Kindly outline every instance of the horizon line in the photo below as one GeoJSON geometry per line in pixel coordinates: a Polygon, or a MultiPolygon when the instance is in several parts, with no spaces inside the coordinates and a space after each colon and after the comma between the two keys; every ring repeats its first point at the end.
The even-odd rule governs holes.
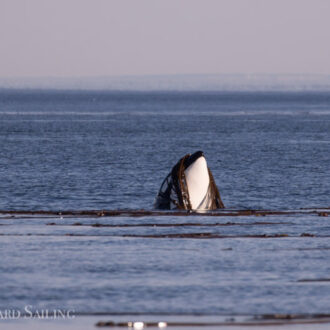
{"type": "Polygon", "coordinates": [[[251,73],[245,73],[234,72],[230,73],[168,73],[146,74],[134,74],[96,75],[81,75],[61,76],[51,75],[21,76],[6,76],[0,77],[0,80],[17,79],[72,79],[76,79],[103,78],[132,78],[155,77],[169,77],[192,76],[307,76],[311,76],[330,77],[330,74],[326,73],[289,73],[291,72],[274,73],[270,72],[266,73],[257,73],[259,72],[251,73]]]}

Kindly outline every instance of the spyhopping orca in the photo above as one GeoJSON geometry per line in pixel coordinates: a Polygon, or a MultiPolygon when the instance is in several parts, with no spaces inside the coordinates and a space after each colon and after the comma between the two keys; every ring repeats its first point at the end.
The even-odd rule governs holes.
{"type": "Polygon", "coordinates": [[[164,180],[157,195],[155,203],[155,207],[159,209],[174,209],[197,210],[212,210],[220,208],[224,208],[219,192],[210,169],[208,168],[206,160],[202,151],[198,151],[193,154],[188,154],[181,158],[164,180]]]}

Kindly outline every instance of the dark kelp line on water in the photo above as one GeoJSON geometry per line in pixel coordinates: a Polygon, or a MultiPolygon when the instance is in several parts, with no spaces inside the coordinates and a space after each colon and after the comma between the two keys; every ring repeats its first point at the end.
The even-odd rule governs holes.
{"type": "Polygon", "coordinates": [[[58,223],[52,222],[45,225],[52,226],[75,226],[88,227],[92,227],[103,228],[101,227],[110,228],[123,228],[146,227],[203,227],[207,227],[230,226],[242,226],[275,225],[283,225],[283,224],[287,225],[294,224],[291,222],[263,222],[241,223],[234,222],[218,223],[191,223],[193,222],[185,223],[146,223],[124,224],[111,224],[93,223],[83,224],[85,223],[76,222],[71,224],[63,223],[58,223]]]}
{"type": "Polygon", "coordinates": [[[0,215],[10,215],[15,217],[32,215],[35,216],[62,216],[101,217],[117,217],[121,216],[130,217],[166,216],[187,216],[212,217],[235,216],[256,216],[279,215],[315,214],[321,216],[328,216],[330,207],[320,207],[316,208],[307,208],[296,210],[255,210],[251,209],[241,210],[234,210],[232,209],[202,212],[188,211],[169,211],[147,210],[142,209],[140,210],[68,210],[64,211],[30,210],[0,210],[0,215]]]}
{"type": "Polygon", "coordinates": [[[146,235],[124,234],[77,234],[73,233],[57,234],[33,233],[19,234],[15,234],[7,233],[9,234],[0,233],[0,236],[17,237],[32,237],[34,236],[43,237],[97,237],[128,238],[143,238],[162,239],[166,238],[185,239],[227,239],[244,238],[251,239],[258,238],[262,239],[269,238],[304,238],[308,237],[315,238],[330,238],[330,235],[317,235],[309,233],[304,233],[296,235],[291,235],[283,233],[269,234],[242,235],[225,235],[209,233],[177,233],[154,235],[146,235]]]}
{"type": "Polygon", "coordinates": [[[208,239],[241,238],[286,238],[291,237],[289,238],[308,237],[330,237],[330,236],[317,236],[313,234],[305,233],[298,235],[290,235],[281,233],[271,234],[267,234],[245,235],[225,235],[209,233],[174,233],[172,234],[147,235],[142,235],[128,234],[122,235],[122,237],[143,238],[187,238],[208,239]]]}
{"type": "Polygon", "coordinates": [[[132,328],[140,328],[151,327],[155,328],[176,327],[182,327],[186,328],[191,327],[212,327],[231,326],[235,327],[240,326],[270,326],[314,324],[321,324],[330,323],[330,314],[324,314],[307,315],[301,314],[265,314],[245,318],[233,316],[228,316],[222,320],[209,322],[207,321],[178,321],[160,322],[150,321],[144,322],[140,321],[136,322],[128,321],[124,322],[106,321],[100,321],[95,324],[96,327],[109,327],[132,328]]]}

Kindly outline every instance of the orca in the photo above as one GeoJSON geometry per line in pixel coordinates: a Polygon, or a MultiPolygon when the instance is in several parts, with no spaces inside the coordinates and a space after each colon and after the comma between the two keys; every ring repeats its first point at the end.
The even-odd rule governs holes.
{"type": "Polygon", "coordinates": [[[166,177],[163,182],[157,195],[154,206],[158,209],[172,209],[195,210],[213,210],[223,208],[225,207],[221,199],[219,191],[217,187],[211,171],[208,167],[203,151],[198,151],[192,154],[188,154],[181,158],[166,177]]]}

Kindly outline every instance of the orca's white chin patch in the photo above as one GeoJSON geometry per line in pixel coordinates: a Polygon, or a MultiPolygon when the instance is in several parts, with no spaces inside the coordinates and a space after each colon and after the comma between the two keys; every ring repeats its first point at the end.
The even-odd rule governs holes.
{"type": "Polygon", "coordinates": [[[191,207],[194,210],[201,209],[205,209],[207,206],[207,194],[210,182],[209,174],[206,160],[204,156],[201,156],[188,167],[185,171],[185,176],[189,195],[191,207]]]}
{"type": "Polygon", "coordinates": [[[198,210],[212,210],[220,208],[224,208],[219,192],[202,151],[198,151],[191,155],[188,154],[181,158],[178,162],[172,169],[163,182],[156,198],[155,207],[161,209],[175,209],[198,210]]]}

